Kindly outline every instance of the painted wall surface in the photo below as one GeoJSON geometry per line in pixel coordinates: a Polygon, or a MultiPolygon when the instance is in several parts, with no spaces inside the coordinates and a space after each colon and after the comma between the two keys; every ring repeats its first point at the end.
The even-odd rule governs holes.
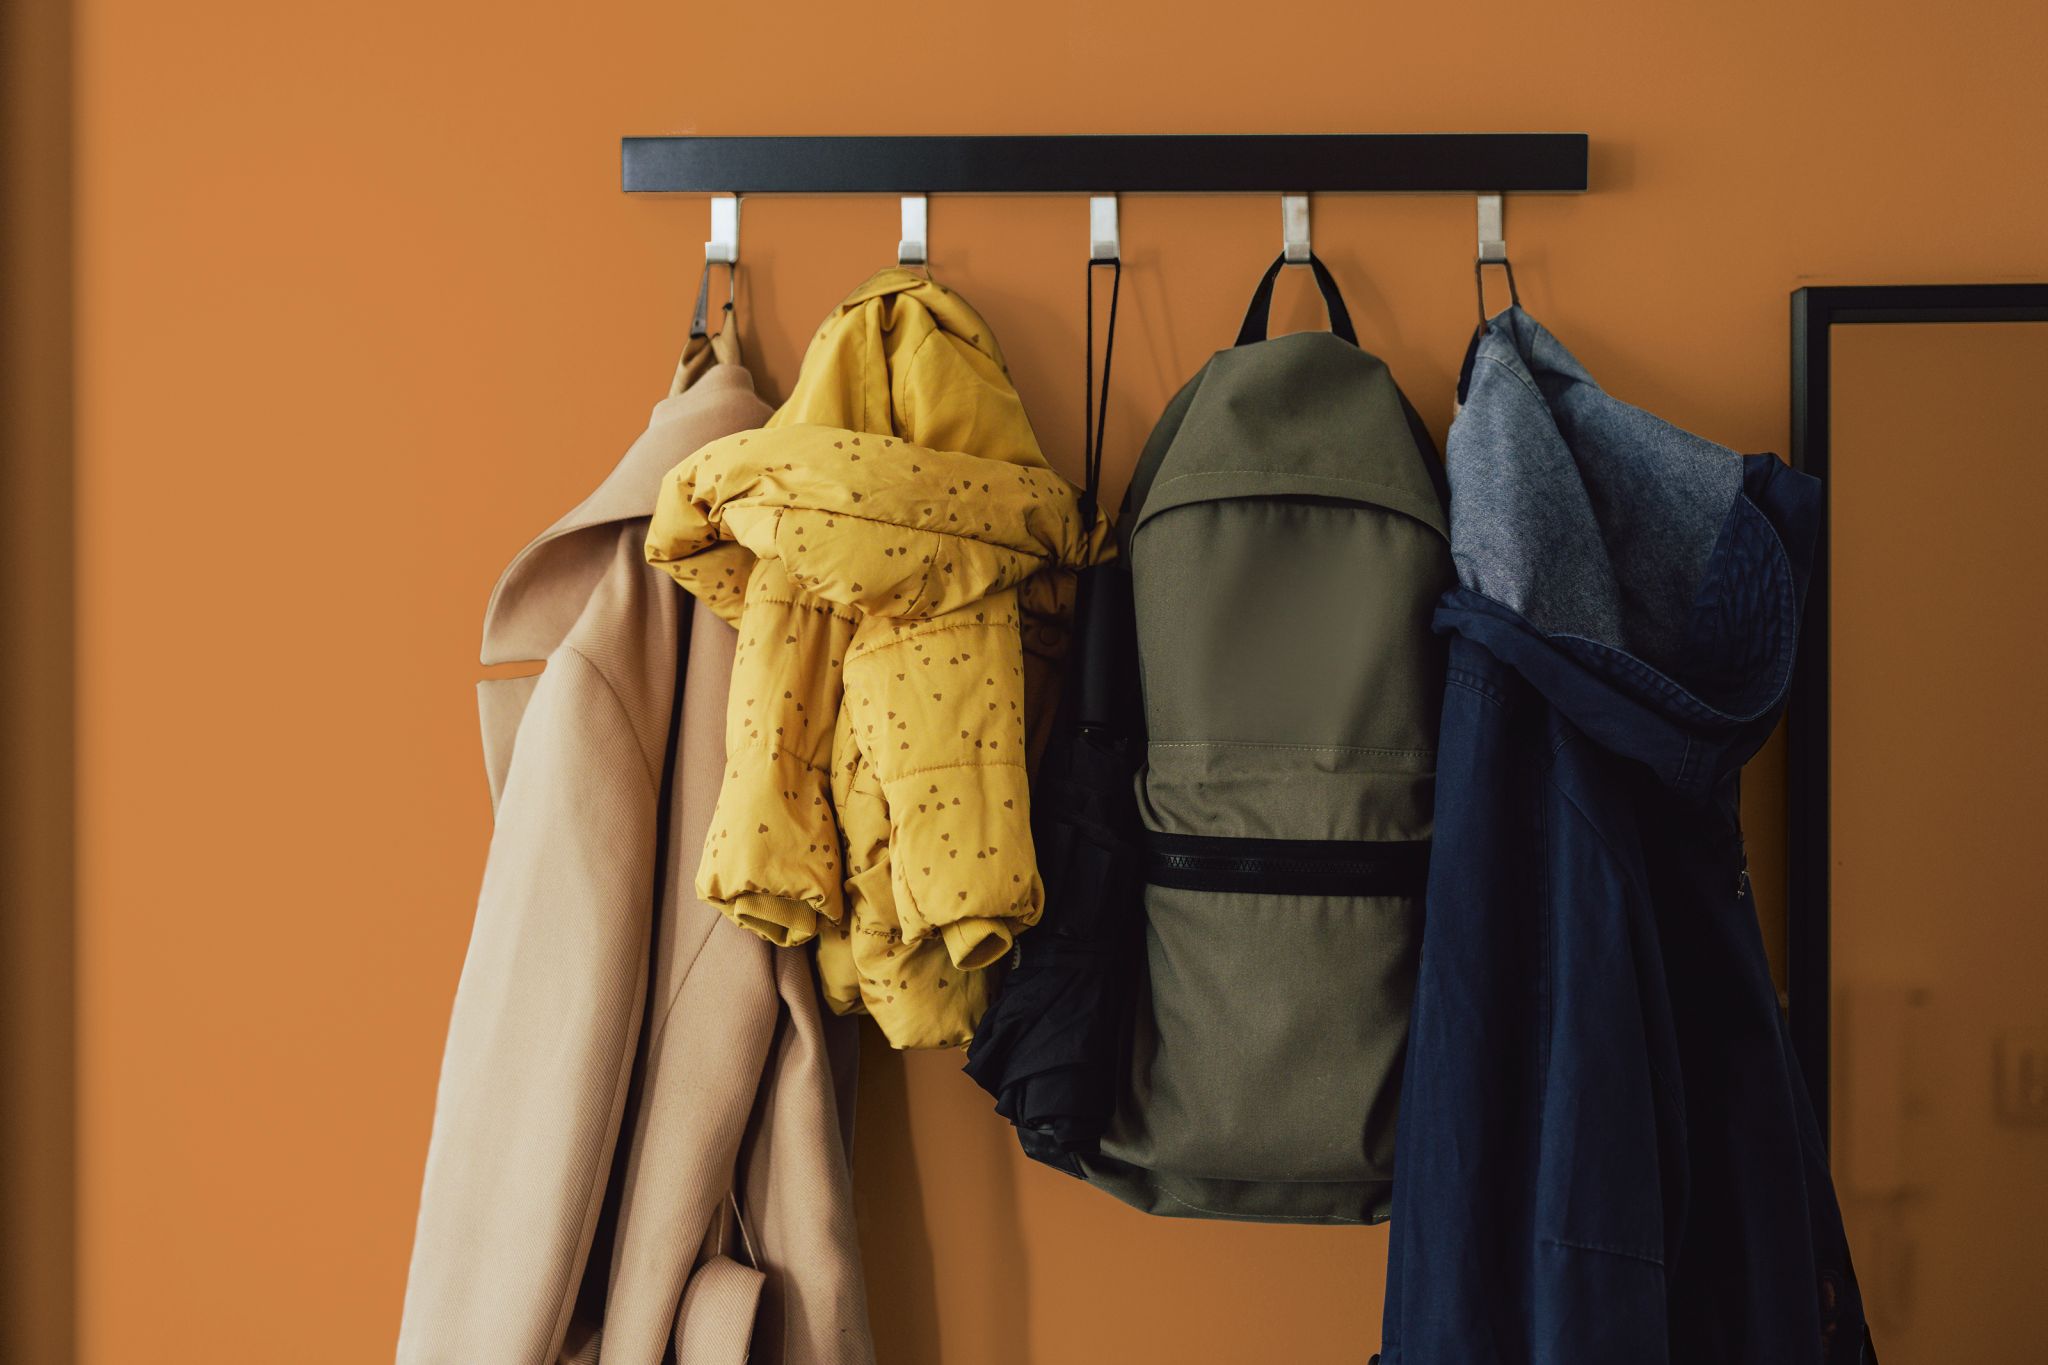
{"type": "MultiPolygon", "coordinates": [[[[707,217],[701,200],[628,199],[617,192],[617,137],[629,133],[1588,130],[1594,138],[1592,195],[1511,201],[1507,227],[1524,301],[1618,394],[1745,450],[1785,443],[1787,294],[1796,284],[2048,277],[2039,63],[2048,11],[2023,4],[1355,5],[1319,0],[1272,12],[1208,3],[683,5],[82,0],[79,18],[82,1346],[89,1365],[197,1361],[363,1362],[388,1356],[395,1329],[439,1053],[489,828],[471,691],[483,598],[504,560],[607,471],[661,393],[681,339],[707,217]]],[[[889,1365],[1363,1359],[1377,1337],[1384,1233],[1152,1222],[1022,1160],[954,1058],[868,1050],[857,1172],[878,1338],[889,1365]]],[[[1125,203],[1126,275],[1108,453],[1119,488],[1153,415],[1233,328],[1279,237],[1272,199],[1146,198],[1125,203]]],[[[1079,198],[934,202],[934,263],[996,326],[1055,461],[1079,472],[1084,205],[1079,198]]],[[[1314,228],[1367,346],[1385,356],[1440,439],[1474,309],[1468,198],[1318,200],[1314,228]]],[[[894,249],[894,203],[805,199],[747,205],[740,313],[765,388],[785,392],[815,321],[894,249]]],[[[1750,812],[1762,888],[1782,869],[1779,759],[1755,765],[1750,812]]],[[[1320,326],[1308,289],[1293,280],[1278,320],[1320,326]]]]}
{"type": "Polygon", "coordinates": [[[1835,1171],[1884,1359],[2023,1365],[2040,1359],[2048,1302],[2039,1292],[2048,1196],[2048,900],[2034,853],[2048,796],[2048,719],[2026,700],[2039,695],[2043,653],[2038,630],[2012,627],[2016,594],[2048,570],[2037,518],[2048,497],[2048,448],[2031,397],[2048,362],[2048,324],[1838,326],[1832,329],[1834,582],[1832,735],[1835,1171]]]}

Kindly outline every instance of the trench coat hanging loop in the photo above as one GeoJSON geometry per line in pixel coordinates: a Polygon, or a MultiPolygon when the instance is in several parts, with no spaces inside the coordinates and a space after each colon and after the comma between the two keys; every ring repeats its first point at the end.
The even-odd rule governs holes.
{"type": "MultiPolygon", "coordinates": [[[[712,270],[715,262],[708,259],[703,268],[690,324],[689,337],[694,340],[707,337],[709,293],[712,270]]],[[[735,310],[737,261],[724,262],[728,280],[728,296],[723,306],[721,329],[730,323],[735,310]]]]}

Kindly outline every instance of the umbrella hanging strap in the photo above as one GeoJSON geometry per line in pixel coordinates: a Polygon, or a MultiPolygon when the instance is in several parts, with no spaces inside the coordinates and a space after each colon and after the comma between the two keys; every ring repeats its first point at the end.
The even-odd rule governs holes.
{"type": "Polygon", "coordinates": [[[1081,507],[1083,528],[1092,526],[1097,516],[1116,317],[1120,291],[1121,260],[1117,257],[1105,260],[1090,258],[1086,276],[1086,376],[1084,388],[1084,485],[1081,507]],[[1109,267],[1112,277],[1107,323],[1104,336],[1100,396],[1096,393],[1094,312],[1097,267],[1109,267]]]}

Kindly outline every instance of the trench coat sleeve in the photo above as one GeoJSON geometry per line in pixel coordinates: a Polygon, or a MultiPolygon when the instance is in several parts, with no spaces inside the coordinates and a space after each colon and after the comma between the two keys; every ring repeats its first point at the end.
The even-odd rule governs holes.
{"type": "Polygon", "coordinates": [[[643,1012],[659,782],[666,746],[677,622],[675,597],[645,572],[630,535],[587,610],[642,641],[637,650],[611,651],[606,667],[640,676],[606,676],[584,652],[558,648],[531,693],[505,775],[468,954],[459,983],[444,1058],[397,1352],[399,1365],[543,1365],[554,1360],[568,1323],[605,1188],[643,1012]]]}
{"type": "Polygon", "coordinates": [[[626,1146],[616,1167],[617,1221],[603,1310],[603,1359],[607,1365],[659,1365],[672,1338],[680,1365],[724,1365],[757,1316],[745,1308],[757,1294],[762,1310],[749,1359],[783,1365],[874,1365],[849,1184],[852,1021],[822,1018],[808,950],[774,948],[691,893],[693,850],[705,841],[721,785],[723,717],[737,640],[702,601],[694,604],[670,813],[670,859],[659,905],[646,1038],[621,1140],[626,1146]],[[729,1191],[738,1193],[745,1233],[723,1239],[725,1256],[702,1257],[729,1191]],[[760,1273],[749,1282],[726,1256],[749,1256],[760,1273]]]}
{"type": "Polygon", "coordinates": [[[814,939],[821,921],[835,924],[843,918],[838,829],[828,795],[828,765],[842,690],[841,665],[856,624],[852,610],[813,597],[789,579],[779,564],[763,563],[751,575],[732,665],[724,747],[725,775],[708,833],[697,841],[703,851],[695,885],[699,895],[769,942],[788,948],[814,939]]]}
{"type": "Polygon", "coordinates": [[[653,985],[633,1107],[623,1120],[617,1221],[604,1306],[603,1359],[610,1365],[661,1365],[665,1346],[678,1331],[696,1348],[709,1328],[689,1326],[693,1308],[717,1316],[723,1295],[690,1295],[693,1268],[722,1200],[726,1199],[778,1024],[773,948],[690,893],[696,856],[709,828],[722,774],[724,710],[735,650],[734,632],[701,601],[694,603],[669,819],[669,858],[654,937],[653,985]]]}
{"type": "Polygon", "coordinates": [[[849,1167],[857,1020],[823,1014],[807,956],[791,950],[771,950],[783,1011],[741,1167],[742,1207],[764,1266],[773,1271],[765,1284],[754,1358],[789,1365],[874,1365],[876,1356],[868,1318],[849,1167]]]}

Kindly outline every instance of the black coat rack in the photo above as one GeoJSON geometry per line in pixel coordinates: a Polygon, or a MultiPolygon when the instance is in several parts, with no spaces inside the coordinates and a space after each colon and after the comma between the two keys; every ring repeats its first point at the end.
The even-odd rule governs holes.
{"type": "Polygon", "coordinates": [[[930,194],[1076,193],[1090,196],[1089,261],[1105,265],[1120,260],[1117,195],[1129,193],[1275,193],[1282,196],[1283,261],[1304,265],[1311,260],[1308,195],[1313,192],[1402,193],[1468,193],[1478,196],[1477,272],[1489,265],[1509,267],[1502,224],[1504,193],[1582,193],[1588,186],[1589,139],[1585,133],[1449,133],[1435,134],[1224,135],[627,137],[621,142],[624,191],[714,194],[694,336],[703,326],[711,264],[738,264],[738,197],[759,194],[886,194],[903,196],[899,264],[922,265],[927,261],[927,199],[930,194]]]}
{"type": "Polygon", "coordinates": [[[1586,191],[1589,139],[1585,133],[1447,133],[1439,134],[1240,135],[630,137],[623,139],[623,188],[628,192],[775,194],[1232,193],[1565,193],[1586,191]]]}

